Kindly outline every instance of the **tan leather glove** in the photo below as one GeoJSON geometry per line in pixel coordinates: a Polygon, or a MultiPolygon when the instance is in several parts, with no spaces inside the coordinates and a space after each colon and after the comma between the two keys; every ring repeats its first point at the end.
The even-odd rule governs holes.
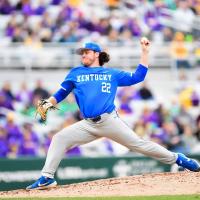
{"type": "Polygon", "coordinates": [[[50,109],[59,109],[57,108],[50,102],[48,100],[42,99],[43,100],[39,100],[38,103],[36,111],[36,117],[38,113],[39,114],[43,122],[46,122],[47,116],[47,111],[50,109]]]}

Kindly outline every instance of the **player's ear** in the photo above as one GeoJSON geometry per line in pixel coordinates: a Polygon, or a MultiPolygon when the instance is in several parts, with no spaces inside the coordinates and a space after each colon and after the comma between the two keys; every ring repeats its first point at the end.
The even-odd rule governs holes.
{"type": "Polygon", "coordinates": [[[99,52],[95,52],[95,57],[98,58],[100,54],[99,52]]]}

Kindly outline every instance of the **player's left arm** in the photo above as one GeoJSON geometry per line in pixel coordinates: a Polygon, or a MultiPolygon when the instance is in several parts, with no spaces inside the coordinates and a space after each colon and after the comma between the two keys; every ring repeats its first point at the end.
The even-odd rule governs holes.
{"type": "Polygon", "coordinates": [[[37,106],[36,115],[39,114],[41,117],[42,121],[44,121],[45,123],[47,116],[47,111],[51,109],[58,109],[54,106],[66,98],[70,92],[74,89],[74,85],[72,80],[70,76],[70,74],[68,74],[68,75],[65,79],[61,84],[61,88],[55,93],[50,97],[48,99],[44,99],[40,100],[39,101],[37,106]]]}
{"type": "Polygon", "coordinates": [[[40,115],[43,122],[45,122],[47,117],[47,111],[51,109],[58,109],[54,106],[57,104],[67,97],[70,92],[71,92],[73,88],[74,87],[69,84],[68,87],[62,88],[62,87],[53,95],[47,99],[45,99],[39,100],[37,107],[36,114],[36,115],[38,114],[40,115]]]}
{"type": "Polygon", "coordinates": [[[142,50],[140,61],[140,63],[137,68],[135,72],[133,73],[122,71],[119,72],[117,76],[118,86],[129,86],[143,81],[144,80],[148,70],[148,59],[149,49],[150,43],[148,39],[143,37],[140,41],[141,47],[141,52],[142,50]]]}

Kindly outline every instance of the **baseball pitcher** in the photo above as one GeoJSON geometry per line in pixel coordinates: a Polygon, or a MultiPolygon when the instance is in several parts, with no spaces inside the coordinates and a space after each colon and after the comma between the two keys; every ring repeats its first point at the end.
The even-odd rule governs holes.
{"type": "Polygon", "coordinates": [[[56,103],[57,104],[67,97],[70,92],[74,93],[76,100],[84,119],[66,128],[55,134],[51,142],[47,155],[46,161],[41,173],[42,175],[38,180],[26,188],[29,190],[34,189],[42,189],[56,186],[57,184],[54,175],[62,158],[67,150],[75,146],[87,143],[101,137],[106,137],[115,141],[125,146],[131,150],[138,152],[167,164],[173,164],[175,163],[182,167],[192,171],[200,171],[200,166],[198,162],[189,158],[182,154],[169,151],[163,147],[151,141],[141,139],[138,135],[122,121],[115,109],[114,101],[116,93],[118,87],[130,86],[138,83],[144,80],[148,70],[148,56],[150,44],[149,40],[146,38],[142,38],[140,42],[141,44],[141,54],[140,63],[134,73],[131,73],[116,69],[104,67],[103,65],[109,61],[109,55],[101,49],[99,45],[95,43],[86,43],[84,47],[77,50],[77,52],[81,57],[81,65],[74,68],[70,71],[61,85],[60,89],[52,96],[48,99],[39,102],[37,110],[43,120],[46,120],[47,111],[53,108],[54,110],[56,103]]]}

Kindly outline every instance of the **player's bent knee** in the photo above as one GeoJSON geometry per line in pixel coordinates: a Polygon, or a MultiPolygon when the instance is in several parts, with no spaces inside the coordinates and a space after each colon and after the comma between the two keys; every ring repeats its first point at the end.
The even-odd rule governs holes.
{"type": "Polygon", "coordinates": [[[60,134],[60,132],[56,133],[52,138],[52,141],[61,140],[63,140],[63,136],[64,135],[60,134]]]}

